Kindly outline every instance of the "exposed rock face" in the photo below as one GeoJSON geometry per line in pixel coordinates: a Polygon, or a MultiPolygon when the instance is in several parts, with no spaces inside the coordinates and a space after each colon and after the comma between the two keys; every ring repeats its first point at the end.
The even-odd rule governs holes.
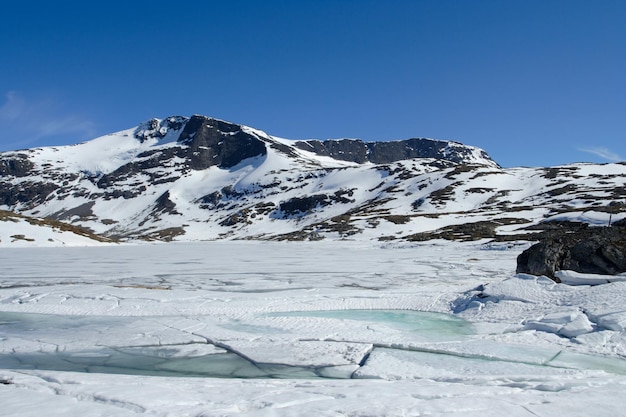
{"type": "Polygon", "coordinates": [[[7,157],[0,160],[0,176],[8,176],[23,177],[29,175],[33,167],[33,163],[29,161],[27,155],[21,154],[12,154],[7,157]]]}
{"type": "Polygon", "coordinates": [[[44,203],[50,194],[60,187],[52,182],[44,182],[26,181],[18,184],[16,187],[8,188],[0,187],[0,205],[5,206],[14,206],[20,203],[25,203],[24,205],[29,208],[35,207],[40,204],[44,203]]]}
{"type": "Polygon", "coordinates": [[[264,155],[268,152],[263,141],[242,130],[241,126],[222,121],[201,116],[192,116],[187,123],[177,142],[188,146],[181,156],[186,157],[191,168],[195,170],[200,170],[215,166],[222,168],[231,168],[238,164],[245,159],[264,155]]]}
{"type": "Polygon", "coordinates": [[[302,197],[296,197],[280,203],[278,208],[280,215],[295,216],[301,216],[311,212],[318,207],[324,207],[336,203],[343,203],[343,204],[355,202],[348,197],[352,196],[354,190],[349,190],[341,189],[330,195],[324,194],[320,194],[302,197]]]}
{"type": "Polygon", "coordinates": [[[570,270],[583,273],[613,275],[626,272],[626,230],[622,221],[612,227],[592,228],[583,229],[573,233],[565,233],[560,236],[546,239],[534,245],[518,256],[517,263],[517,272],[535,275],[545,275],[559,282],[555,275],[555,271],[562,270],[570,270]]]}
{"type": "MultiPolygon", "coordinates": [[[[320,141],[314,140],[296,142],[295,146],[303,150],[311,151],[319,155],[341,160],[358,163],[370,162],[377,164],[385,164],[403,160],[418,158],[430,158],[446,160],[457,163],[472,160],[472,153],[476,152],[480,158],[489,159],[488,155],[483,151],[465,146],[459,143],[422,138],[414,138],[405,140],[386,142],[364,142],[360,140],[348,139],[320,141]]],[[[494,166],[498,165],[494,161],[494,166]]]]}

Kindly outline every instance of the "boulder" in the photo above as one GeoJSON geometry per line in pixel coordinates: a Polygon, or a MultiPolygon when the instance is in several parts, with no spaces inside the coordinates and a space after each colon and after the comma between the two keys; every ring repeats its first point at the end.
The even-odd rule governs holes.
{"type": "Polygon", "coordinates": [[[617,224],[611,227],[594,227],[583,229],[570,233],[565,233],[547,238],[530,247],[518,256],[516,273],[523,273],[547,276],[560,283],[554,272],[561,270],[569,270],[589,274],[615,275],[626,272],[626,229],[623,224],[617,224]]]}

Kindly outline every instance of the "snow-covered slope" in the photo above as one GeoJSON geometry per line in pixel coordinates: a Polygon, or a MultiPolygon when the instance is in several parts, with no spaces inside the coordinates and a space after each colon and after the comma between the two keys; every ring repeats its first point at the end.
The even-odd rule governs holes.
{"type": "Polygon", "coordinates": [[[137,127],[73,146],[42,148],[0,154],[0,208],[32,216],[52,218],[114,238],[160,240],[255,239],[305,239],[338,238],[423,240],[434,237],[469,239],[530,233],[524,229],[545,220],[577,220],[602,224],[624,216],[626,164],[579,164],[559,167],[503,169],[482,150],[454,142],[425,139],[368,143],[356,140],[294,141],[277,138],[255,129],[201,116],[154,119],[137,127]]]}

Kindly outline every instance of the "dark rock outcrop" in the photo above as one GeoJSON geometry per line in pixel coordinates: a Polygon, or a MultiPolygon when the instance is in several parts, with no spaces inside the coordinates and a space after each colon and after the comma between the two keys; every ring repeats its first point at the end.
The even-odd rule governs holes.
{"type": "MultiPolygon", "coordinates": [[[[316,140],[300,141],[296,142],[295,146],[303,150],[310,151],[322,156],[361,164],[368,162],[379,164],[384,164],[416,158],[430,158],[450,161],[456,163],[464,163],[471,158],[472,149],[458,143],[446,141],[421,138],[413,138],[405,140],[384,142],[368,142],[352,139],[329,140],[323,141],[316,140]]],[[[492,160],[483,150],[481,157],[487,160],[492,160]]]]}
{"type": "Polygon", "coordinates": [[[347,197],[352,197],[354,190],[352,189],[341,189],[332,194],[319,194],[301,197],[295,197],[279,203],[278,210],[273,217],[277,218],[281,218],[284,216],[292,217],[293,216],[302,216],[313,211],[317,208],[325,207],[334,203],[348,204],[355,201],[347,197]]]}
{"type": "Polygon", "coordinates": [[[9,207],[13,207],[21,205],[24,208],[32,208],[40,204],[43,204],[50,195],[56,190],[60,188],[57,184],[45,182],[35,182],[25,181],[13,187],[5,187],[0,183],[0,205],[9,207]]]}
{"type": "Polygon", "coordinates": [[[0,161],[0,177],[12,176],[17,177],[23,177],[28,176],[35,165],[28,159],[27,155],[21,154],[10,154],[5,158],[0,161]]]}
{"type": "Polygon", "coordinates": [[[317,140],[299,141],[295,143],[295,146],[303,150],[312,152],[318,155],[330,157],[334,159],[358,163],[364,163],[368,161],[367,150],[367,144],[361,140],[345,139],[339,140],[331,140],[321,141],[317,140]]]}
{"type": "Polygon", "coordinates": [[[186,154],[190,169],[200,170],[215,166],[228,169],[233,167],[246,159],[267,154],[265,143],[256,137],[242,130],[241,126],[215,119],[194,115],[188,121],[178,140],[180,144],[187,145],[186,154]]]}
{"type": "Polygon", "coordinates": [[[545,275],[559,282],[554,273],[559,270],[570,270],[582,273],[613,275],[626,272],[626,225],[623,221],[617,223],[610,227],[588,228],[583,228],[571,233],[564,233],[547,238],[532,246],[517,257],[517,272],[535,275],[545,275]]]}
{"type": "Polygon", "coordinates": [[[176,209],[176,205],[170,198],[170,194],[168,190],[156,200],[155,205],[153,212],[161,214],[164,213],[176,214],[180,214],[176,209]]]}
{"type": "Polygon", "coordinates": [[[330,204],[330,200],[328,196],[324,194],[318,194],[320,195],[315,195],[303,197],[295,197],[287,201],[281,202],[279,205],[279,210],[283,215],[292,216],[300,214],[301,215],[311,211],[318,207],[322,207],[330,204]]]}

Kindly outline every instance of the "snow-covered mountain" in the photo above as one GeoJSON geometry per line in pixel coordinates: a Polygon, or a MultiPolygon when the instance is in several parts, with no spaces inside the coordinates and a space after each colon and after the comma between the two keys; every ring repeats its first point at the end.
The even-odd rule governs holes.
{"type": "Polygon", "coordinates": [[[259,130],[203,116],[153,119],[139,126],[72,146],[39,148],[0,153],[0,208],[32,217],[54,219],[110,238],[163,240],[252,239],[308,239],[337,238],[425,240],[430,238],[471,239],[532,233],[538,224],[546,220],[575,220],[601,224],[624,217],[626,190],[626,164],[577,164],[547,168],[502,168],[483,150],[455,142],[423,139],[368,143],[359,140],[293,141],[274,137],[259,130]]]}

